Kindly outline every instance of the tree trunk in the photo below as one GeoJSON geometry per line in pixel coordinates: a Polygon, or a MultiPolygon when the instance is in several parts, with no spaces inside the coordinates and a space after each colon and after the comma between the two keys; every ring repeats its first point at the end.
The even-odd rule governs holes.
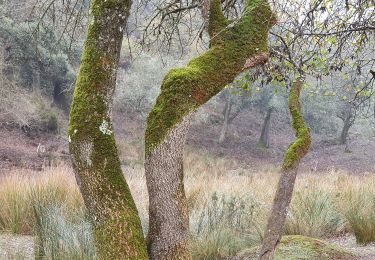
{"type": "Polygon", "coordinates": [[[221,144],[225,141],[228,128],[229,122],[229,117],[231,112],[232,104],[232,98],[233,97],[229,96],[226,102],[224,109],[224,121],[221,129],[219,138],[218,143],[221,144]]]}
{"type": "Polygon", "coordinates": [[[273,110],[273,107],[269,107],[267,111],[266,117],[265,117],[262,128],[261,135],[257,144],[257,147],[262,148],[269,148],[269,132],[271,115],[273,110]]]}
{"type": "Polygon", "coordinates": [[[89,27],[84,49],[81,65],[75,88],[74,98],[70,115],[69,133],[70,151],[77,181],[90,217],[92,222],[97,251],[100,259],[148,259],[146,247],[141,225],[136,206],[122,172],[111,121],[111,113],[112,99],[116,82],[116,75],[123,35],[131,4],[131,0],[93,0],[91,10],[93,17],[89,27]]]}
{"type": "Polygon", "coordinates": [[[161,92],[154,107],[148,117],[145,138],[145,164],[146,178],[149,195],[149,223],[148,246],[150,259],[191,259],[188,244],[188,212],[183,180],[183,150],[189,125],[189,120],[194,111],[224,88],[228,84],[244,69],[264,64],[268,58],[268,31],[275,22],[275,17],[266,0],[249,0],[245,14],[233,27],[228,27],[229,22],[222,13],[220,0],[212,0],[210,7],[208,29],[211,38],[210,49],[198,57],[190,61],[186,67],[171,70],[166,76],[161,87],[161,92]]]}
{"type": "Polygon", "coordinates": [[[349,131],[349,130],[352,125],[352,117],[350,114],[345,118],[343,127],[341,132],[340,139],[340,144],[346,144],[349,131]]]}
{"type": "Polygon", "coordinates": [[[296,177],[300,160],[305,156],[308,151],[311,144],[311,137],[309,128],[305,124],[301,111],[300,102],[299,103],[300,92],[303,84],[302,80],[298,80],[292,85],[289,96],[289,109],[292,117],[293,127],[296,131],[296,140],[291,144],[286,152],[278,185],[274,200],[272,209],[265,232],[262,246],[259,254],[258,259],[265,260],[274,259],[274,256],[276,248],[279,243],[283,233],[285,221],[292,196],[296,177]]]}

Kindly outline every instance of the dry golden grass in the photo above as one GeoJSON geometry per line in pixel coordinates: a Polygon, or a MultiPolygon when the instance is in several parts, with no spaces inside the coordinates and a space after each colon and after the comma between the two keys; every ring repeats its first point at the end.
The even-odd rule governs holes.
{"type": "Polygon", "coordinates": [[[83,201],[78,189],[71,169],[66,166],[60,166],[55,168],[48,168],[41,172],[35,172],[27,170],[12,170],[6,175],[0,177],[0,231],[5,231],[20,234],[31,234],[35,225],[34,211],[33,207],[37,204],[42,205],[64,205],[69,208],[77,208],[83,206],[83,201]]]}
{"type": "MultiPolygon", "coordinates": [[[[257,171],[247,169],[233,161],[213,158],[203,152],[187,153],[185,160],[185,186],[190,209],[190,220],[192,248],[195,259],[213,259],[235,254],[243,249],[256,245],[261,241],[264,228],[269,214],[278,177],[278,168],[266,167],[257,171]]],[[[300,173],[297,179],[296,186],[286,225],[286,234],[297,234],[321,238],[327,238],[350,232],[355,234],[358,242],[365,243],[375,240],[375,176],[371,174],[363,175],[353,175],[338,171],[321,173],[300,173]]],[[[60,214],[57,218],[65,219],[63,230],[69,230],[68,226],[70,222],[87,226],[87,222],[77,221],[77,209],[82,209],[82,199],[77,187],[73,173],[69,167],[64,165],[41,172],[32,172],[15,170],[0,179],[0,222],[0,231],[27,234],[33,233],[35,222],[33,211],[34,205],[54,205],[54,216],[60,214]]],[[[125,167],[124,171],[140,214],[145,233],[147,233],[148,221],[148,198],[143,168],[140,163],[129,167],[125,167]]],[[[71,232],[69,236],[74,236],[77,241],[81,241],[78,234],[71,232]]],[[[78,214],[80,218],[84,219],[84,212],[78,214]]],[[[88,226],[85,232],[91,232],[88,226]]],[[[82,233],[82,236],[92,236],[82,233]]]]}

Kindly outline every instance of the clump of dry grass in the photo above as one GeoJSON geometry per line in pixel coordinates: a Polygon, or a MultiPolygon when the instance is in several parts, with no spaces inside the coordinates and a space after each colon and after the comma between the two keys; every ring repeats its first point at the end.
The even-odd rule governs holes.
{"type": "Polygon", "coordinates": [[[0,212],[0,231],[5,232],[9,232],[17,234],[31,234],[35,226],[34,205],[65,205],[70,208],[78,208],[83,206],[83,201],[75,182],[71,169],[65,166],[61,166],[56,168],[48,168],[42,172],[32,172],[25,170],[14,170],[5,175],[0,178],[0,212]]]}
{"type": "Polygon", "coordinates": [[[340,203],[342,211],[346,219],[349,224],[351,230],[354,234],[358,244],[367,244],[375,241],[375,181],[374,176],[368,175],[360,177],[360,181],[350,182],[346,187],[346,192],[342,196],[342,200],[340,203]]]}

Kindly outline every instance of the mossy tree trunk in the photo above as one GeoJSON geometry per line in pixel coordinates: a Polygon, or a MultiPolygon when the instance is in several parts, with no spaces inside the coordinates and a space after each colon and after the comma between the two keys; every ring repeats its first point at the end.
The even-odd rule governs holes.
{"type": "Polygon", "coordinates": [[[307,154],[311,144],[311,137],[309,128],[305,124],[303,116],[301,112],[301,108],[299,100],[301,89],[303,85],[303,80],[298,80],[292,84],[290,91],[288,105],[292,117],[293,127],[296,132],[296,138],[286,152],[282,168],[282,172],[279,181],[272,208],[271,214],[269,218],[262,245],[258,258],[262,260],[274,259],[274,256],[276,248],[279,243],[283,233],[285,221],[292,196],[296,177],[300,160],[307,154]]]}
{"type": "Polygon", "coordinates": [[[268,58],[268,30],[277,21],[266,0],[251,0],[247,1],[246,11],[241,19],[232,26],[228,26],[230,22],[225,17],[222,12],[220,0],[211,0],[208,22],[208,29],[211,40],[209,50],[198,57],[190,61],[186,67],[171,70],[165,77],[161,87],[161,92],[154,107],[148,116],[145,137],[145,167],[147,184],[149,195],[149,225],[148,244],[150,259],[191,259],[188,243],[189,216],[183,181],[183,150],[191,116],[195,110],[223,89],[227,84],[231,83],[238,74],[245,69],[264,64],[268,58]]]}
{"type": "Polygon", "coordinates": [[[271,119],[271,115],[273,111],[274,108],[273,107],[269,107],[265,118],[263,124],[260,137],[257,144],[257,147],[262,148],[269,148],[269,132],[271,119]]]}
{"type": "Polygon", "coordinates": [[[73,102],[70,115],[69,136],[70,142],[69,146],[77,181],[90,217],[93,224],[93,228],[99,259],[147,259],[147,252],[138,212],[126,181],[122,172],[111,121],[111,104],[116,82],[116,73],[119,60],[124,28],[125,28],[132,0],[93,0],[91,8],[92,20],[89,26],[79,73],[76,84],[73,102]]]}

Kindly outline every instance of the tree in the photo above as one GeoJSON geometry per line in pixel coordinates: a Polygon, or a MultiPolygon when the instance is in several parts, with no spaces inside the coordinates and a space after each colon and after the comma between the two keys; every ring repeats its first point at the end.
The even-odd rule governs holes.
{"type": "Polygon", "coordinates": [[[272,55],[270,69],[266,80],[271,83],[277,81],[290,88],[289,101],[289,106],[297,138],[289,147],[285,155],[282,171],[275,196],[271,214],[268,221],[261,250],[258,259],[273,259],[276,248],[281,238],[287,212],[293,192],[299,162],[307,152],[311,142],[309,130],[306,126],[300,110],[299,98],[301,89],[304,84],[307,75],[314,77],[321,81],[323,75],[328,76],[331,71],[341,70],[348,57],[353,55],[346,50],[352,50],[356,52],[363,50],[366,43],[370,46],[367,42],[368,36],[373,30],[373,12],[371,12],[371,4],[367,3],[347,1],[345,5],[339,2],[333,1],[318,0],[305,2],[297,1],[278,2],[277,9],[282,12],[286,23],[281,23],[270,33],[277,38],[271,49],[272,55]],[[359,44],[348,44],[348,39],[359,44]]]}
{"type": "Polygon", "coordinates": [[[274,258],[276,248],[281,239],[287,213],[287,209],[290,203],[292,196],[296,177],[300,160],[305,156],[309,149],[311,142],[311,137],[309,128],[305,124],[302,114],[299,100],[300,94],[303,84],[303,80],[298,80],[292,84],[290,91],[288,103],[293,123],[293,127],[296,132],[296,138],[292,144],[289,147],[285,155],[282,170],[274,200],[270,218],[269,218],[262,246],[259,255],[259,259],[265,260],[274,258]]]}
{"type": "Polygon", "coordinates": [[[274,109],[274,107],[270,106],[267,110],[266,116],[263,123],[260,137],[257,144],[257,147],[262,148],[269,148],[269,131],[270,127],[271,115],[274,109]]]}
{"type": "Polygon", "coordinates": [[[73,102],[70,115],[69,134],[70,143],[69,147],[78,184],[93,225],[94,235],[98,252],[101,259],[147,259],[147,252],[141,225],[136,206],[122,172],[111,121],[111,105],[116,82],[116,72],[118,65],[123,35],[123,29],[125,28],[131,4],[130,0],[96,0],[92,2],[92,20],[89,26],[79,73],[76,84],[73,102]]]}
{"type": "Polygon", "coordinates": [[[210,48],[205,53],[190,61],[186,67],[171,70],[165,77],[155,105],[148,117],[145,135],[145,168],[147,184],[149,195],[149,220],[150,224],[148,238],[149,255],[151,259],[190,259],[191,257],[188,247],[188,229],[189,223],[187,203],[184,190],[183,175],[183,150],[190,119],[196,109],[205,103],[220,91],[236,77],[241,71],[264,64],[268,58],[268,31],[276,20],[274,15],[266,0],[248,0],[244,14],[239,21],[231,23],[226,19],[223,13],[220,0],[213,0],[209,6],[208,31],[210,38],[210,48]]]}

